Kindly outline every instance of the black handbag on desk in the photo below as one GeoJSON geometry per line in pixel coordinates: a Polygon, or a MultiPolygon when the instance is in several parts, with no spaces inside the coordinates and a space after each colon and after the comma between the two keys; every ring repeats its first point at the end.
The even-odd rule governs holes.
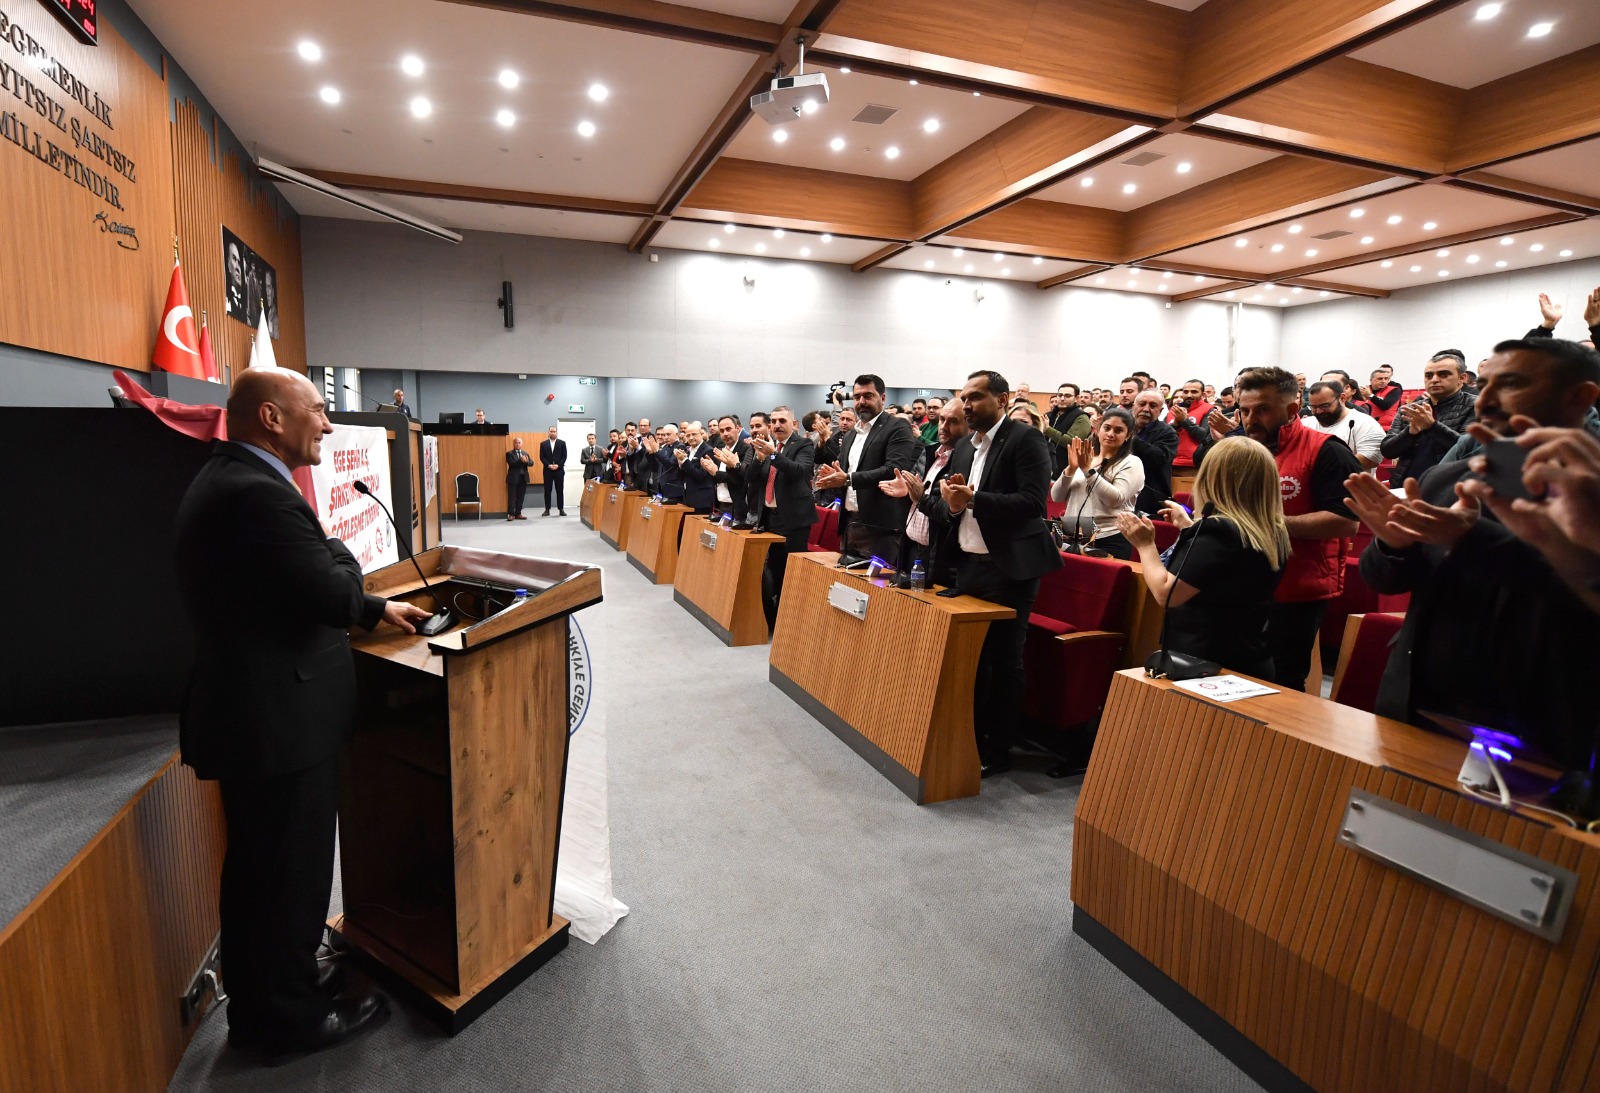
{"type": "Polygon", "coordinates": [[[1172,594],[1176,589],[1182,568],[1201,532],[1205,519],[1213,513],[1212,505],[1208,502],[1200,519],[1196,524],[1186,551],[1173,570],[1173,582],[1169,589],[1163,615],[1160,647],[1147,658],[1144,667],[1148,677],[1180,681],[1217,675],[1223,670],[1219,664],[1196,656],[1169,649],[1167,645],[1167,632],[1172,594]]]}

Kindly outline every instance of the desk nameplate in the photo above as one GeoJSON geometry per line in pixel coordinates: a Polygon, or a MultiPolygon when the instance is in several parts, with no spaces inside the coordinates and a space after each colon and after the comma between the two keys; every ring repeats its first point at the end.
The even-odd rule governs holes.
{"type": "Polygon", "coordinates": [[[839,582],[834,582],[828,587],[827,598],[830,605],[859,620],[865,620],[869,603],[868,593],[839,582]]]}
{"type": "Polygon", "coordinates": [[[719,538],[718,533],[708,530],[701,530],[699,538],[699,542],[701,546],[708,550],[713,550],[717,549],[719,538]]]}

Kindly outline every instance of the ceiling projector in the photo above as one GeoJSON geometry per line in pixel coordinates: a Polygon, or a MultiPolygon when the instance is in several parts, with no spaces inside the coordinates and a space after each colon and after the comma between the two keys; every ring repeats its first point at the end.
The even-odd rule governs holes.
{"type": "Polygon", "coordinates": [[[750,100],[750,110],[774,126],[797,120],[811,103],[816,110],[829,102],[829,89],[825,73],[814,72],[773,79],[769,90],[753,95],[750,100]]]}

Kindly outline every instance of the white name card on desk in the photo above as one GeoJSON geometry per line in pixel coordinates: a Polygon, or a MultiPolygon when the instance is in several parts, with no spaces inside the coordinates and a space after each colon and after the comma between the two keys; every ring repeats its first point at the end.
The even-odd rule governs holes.
{"type": "Polygon", "coordinates": [[[1215,701],[1228,702],[1277,693],[1276,689],[1236,676],[1222,675],[1175,682],[1173,686],[1215,701]]]}
{"type": "Polygon", "coordinates": [[[864,620],[867,611],[869,600],[867,594],[839,582],[833,582],[828,591],[828,602],[836,608],[860,620],[864,620]]]}

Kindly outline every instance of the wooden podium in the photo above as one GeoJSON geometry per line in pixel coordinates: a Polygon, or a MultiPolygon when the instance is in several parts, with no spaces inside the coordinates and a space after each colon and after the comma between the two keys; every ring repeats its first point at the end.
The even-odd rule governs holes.
{"type": "Polygon", "coordinates": [[[586,480],[580,502],[579,513],[582,524],[592,529],[597,528],[596,514],[598,505],[602,504],[607,493],[619,488],[612,484],[603,483],[597,480],[586,480]]]}
{"type": "Polygon", "coordinates": [[[1073,928],[1267,1088],[1322,1091],[1411,1090],[1571,1091],[1600,1089],[1600,837],[1471,798],[1455,782],[1467,744],[1295,691],[1223,704],[1126,670],[1115,676],[1076,810],[1071,877],[1073,928]],[[1436,877],[1472,884],[1504,867],[1509,894],[1527,901],[1568,886],[1533,880],[1548,868],[1569,873],[1572,903],[1561,928],[1528,909],[1494,912],[1425,877],[1429,860],[1414,855],[1420,841],[1445,869],[1436,877]],[[1392,806],[1410,811],[1406,850],[1387,862],[1374,851],[1396,845],[1365,817],[1407,818],[1392,806]]]}
{"type": "Polygon", "coordinates": [[[1014,610],[969,596],[949,598],[892,587],[882,580],[836,569],[837,553],[790,554],[770,655],[769,679],[920,805],[977,794],[982,773],[974,736],[973,705],[975,671],[989,622],[1013,618],[1014,610]],[[863,612],[860,618],[845,608],[853,604],[863,612]]]}
{"type": "MultiPolygon", "coordinates": [[[[567,922],[552,913],[568,740],[569,615],[602,599],[599,568],[447,545],[417,556],[445,605],[483,619],[430,639],[393,630],[352,639],[358,680],[358,728],[342,760],[340,794],[341,863],[344,913],[331,923],[373,972],[454,1035],[567,944],[567,922]],[[530,597],[513,606],[512,589],[528,589],[530,597]]],[[[368,592],[431,607],[412,566],[405,561],[367,575],[368,592]]]]}
{"type": "Polygon", "coordinates": [[[601,538],[616,550],[625,551],[633,521],[633,516],[639,506],[650,500],[650,496],[641,491],[613,489],[599,505],[600,511],[596,522],[601,538]]]}
{"type": "Polygon", "coordinates": [[[730,647],[767,643],[769,636],[762,600],[762,574],[769,545],[783,541],[779,535],[727,529],[704,515],[685,518],[675,577],[674,599],[730,647]]]}
{"type": "Polygon", "coordinates": [[[694,511],[689,507],[679,504],[658,504],[651,502],[639,506],[635,511],[632,524],[627,534],[627,552],[630,564],[657,584],[672,584],[675,578],[679,552],[679,533],[685,517],[694,511]]]}

